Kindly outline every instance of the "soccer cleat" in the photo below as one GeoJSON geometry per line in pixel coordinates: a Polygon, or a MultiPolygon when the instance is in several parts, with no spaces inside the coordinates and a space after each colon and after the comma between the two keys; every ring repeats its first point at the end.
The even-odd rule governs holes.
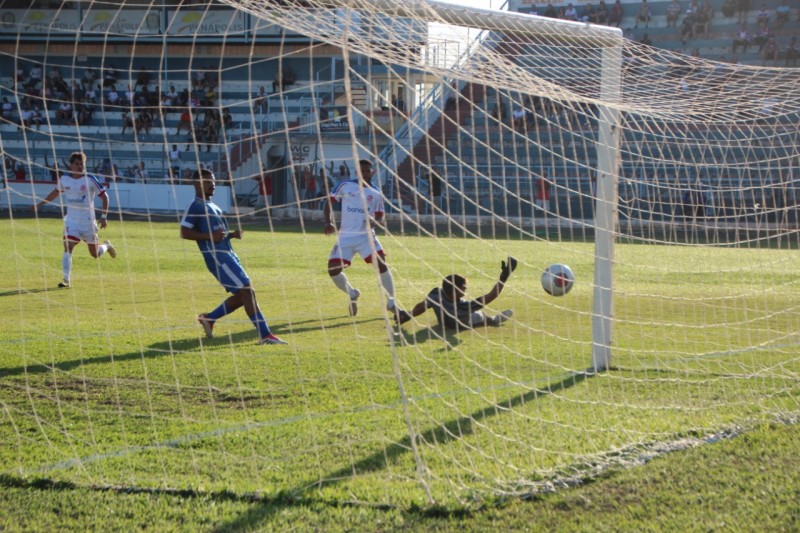
{"type": "Polygon", "coordinates": [[[286,345],[289,343],[272,334],[271,333],[264,337],[260,339],[260,344],[279,345],[286,345]]]}
{"type": "Polygon", "coordinates": [[[491,319],[491,324],[494,326],[498,326],[503,323],[509,320],[513,315],[513,310],[505,310],[491,319]]]}
{"type": "Polygon", "coordinates": [[[353,289],[350,295],[349,312],[350,316],[356,316],[358,311],[358,307],[357,302],[361,294],[359,290],[353,289]]]}
{"type": "Polygon", "coordinates": [[[214,321],[208,318],[206,314],[200,314],[197,319],[200,324],[203,328],[204,331],[207,338],[214,338],[213,329],[214,321]]]}
{"type": "Polygon", "coordinates": [[[113,245],[109,240],[107,240],[103,243],[107,246],[107,252],[110,256],[112,258],[116,258],[117,254],[116,249],[113,245]]]}
{"type": "Polygon", "coordinates": [[[61,288],[69,288],[70,286],[70,282],[66,279],[61,282],[59,282],[58,287],[61,288]]]}

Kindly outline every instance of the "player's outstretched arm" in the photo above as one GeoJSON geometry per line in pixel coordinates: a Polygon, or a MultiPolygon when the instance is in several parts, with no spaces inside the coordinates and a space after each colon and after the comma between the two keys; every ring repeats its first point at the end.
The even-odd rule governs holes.
{"type": "Polygon", "coordinates": [[[398,325],[404,324],[409,321],[414,317],[422,315],[429,307],[427,298],[415,305],[412,309],[410,313],[404,310],[398,310],[395,315],[395,319],[398,325]]]}
{"type": "Polygon", "coordinates": [[[509,256],[507,261],[501,261],[501,272],[498,280],[489,292],[475,300],[482,304],[486,305],[495,300],[501,293],[512,272],[517,268],[517,261],[514,257],[509,256]]]}
{"type": "Polygon", "coordinates": [[[46,204],[51,202],[58,197],[61,193],[60,189],[56,187],[56,188],[51,191],[43,200],[34,205],[34,210],[37,211],[41,207],[46,204]]]}

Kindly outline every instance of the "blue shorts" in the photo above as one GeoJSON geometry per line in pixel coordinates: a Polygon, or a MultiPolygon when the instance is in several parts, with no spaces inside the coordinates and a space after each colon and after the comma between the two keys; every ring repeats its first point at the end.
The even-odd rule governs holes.
{"type": "Polygon", "coordinates": [[[203,254],[208,269],[225,289],[226,291],[234,294],[243,288],[250,286],[251,282],[248,276],[235,253],[218,253],[213,253],[203,254]]]}

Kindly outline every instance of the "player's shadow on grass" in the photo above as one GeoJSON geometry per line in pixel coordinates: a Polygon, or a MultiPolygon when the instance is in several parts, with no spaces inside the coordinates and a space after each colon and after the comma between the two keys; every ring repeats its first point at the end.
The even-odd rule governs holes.
{"type": "MultiPolygon", "coordinates": [[[[542,389],[535,389],[485,407],[465,416],[445,422],[440,425],[420,432],[417,436],[417,442],[433,443],[438,447],[470,435],[474,432],[473,425],[476,421],[484,422],[491,418],[507,413],[517,407],[572,387],[595,375],[592,371],[572,373],[567,377],[542,389]]],[[[283,495],[291,495],[289,503],[306,503],[314,498],[307,498],[300,495],[311,487],[316,491],[324,485],[334,485],[357,476],[386,469],[402,455],[410,453],[413,449],[410,435],[400,441],[393,443],[358,461],[344,466],[340,469],[323,476],[321,481],[317,478],[306,484],[301,483],[295,491],[286,491],[283,495]]],[[[280,501],[262,502],[246,511],[237,518],[215,529],[215,531],[230,531],[257,530],[271,517],[281,511],[280,501]]],[[[330,502],[331,506],[340,506],[342,502],[330,502]]]]}
{"type": "Polygon", "coordinates": [[[24,294],[32,294],[45,292],[49,292],[53,290],[62,291],[65,289],[61,288],[37,288],[35,289],[22,289],[12,290],[0,292],[0,297],[12,296],[16,296],[24,294]]]}
{"type": "Polygon", "coordinates": [[[243,331],[234,334],[218,336],[210,339],[198,337],[159,342],[150,345],[144,350],[114,355],[78,358],[50,363],[43,362],[39,363],[32,362],[30,365],[5,368],[0,368],[0,378],[23,375],[48,373],[56,370],[66,372],[85,366],[151,359],[173,355],[179,355],[196,350],[202,345],[210,347],[241,343],[244,346],[256,344],[257,338],[254,331],[243,331]]]}
{"type": "Polygon", "coordinates": [[[401,327],[395,330],[401,335],[400,342],[403,345],[410,345],[410,346],[422,344],[429,341],[440,341],[444,343],[444,349],[448,350],[462,343],[456,331],[450,330],[438,325],[436,325],[411,333],[407,332],[401,327]]]}
{"type": "MultiPolygon", "coordinates": [[[[34,362],[27,366],[0,368],[0,378],[11,377],[26,374],[41,374],[51,372],[56,370],[66,372],[84,366],[148,359],[195,351],[202,345],[210,347],[226,345],[240,345],[244,347],[254,347],[258,340],[255,330],[249,330],[230,334],[219,335],[212,338],[192,337],[190,338],[159,342],[149,345],[145,350],[121,354],[73,359],[51,363],[42,362],[38,363],[34,362]]],[[[310,320],[306,322],[315,325],[302,328],[295,327],[305,322],[298,322],[281,326],[273,326],[273,330],[277,335],[294,334],[310,330],[319,331],[319,320],[310,320]]],[[[349,319],[342,322],[324,326],[328,329],[348,326],[352,326],[353,320],[349,319]]],[[[382,318],[375,318],[357,321],[361,323],[371,322],[382,318]]]]}

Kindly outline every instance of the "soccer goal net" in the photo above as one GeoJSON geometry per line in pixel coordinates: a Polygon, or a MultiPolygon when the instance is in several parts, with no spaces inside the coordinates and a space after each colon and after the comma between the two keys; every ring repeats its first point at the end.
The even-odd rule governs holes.
{"type": "MultiPolygon", "coordinates": [[[[3,101],[0,144],[3,154],[2,309],[6,324],[0,337],[1,473],[23,479],[44,478],[87,486],[311,498],[408,506],[482,501],[497,495],[553,490],[663,451],[695,445],[769,420],[795,421],[799,413],[800,300],[798,246],[800,71],[713,62],[631,42],[614,28],[523,15],[416,0],[227,0],[220,2],[63,2],[56,10],[28,1],[0,5],[0,95],[3,101]],[[263,345],[243,309],[213,323],[213,339],[195,321],[227,297],[193,241],[179,238],[185,210],[198,193],[191,176],[200,168],[215,172],[213,198],[239,239],[232,240],[270,327],[288,346],[263,345]],[[327,197],[352,180],[363,210],[380,190],[386,215],[374,225],[390,274],[361,257],[377,254],[374,242],[353,257],[345,283],[329,273],[329,256],[341,233],[325,234],[327,197]],[[94,246],[63,238],[63,214],[75,195],[67,191],[35,210],[65,176],[91,188],[69,159],[75,150],[87,154],[86,168],[108,197],[108,221],[94,246]],[[455,330],[440,327],[430,297],[452,273],[465,278],[465,300],[489,300],[483,311],[489,325],[455,330]],[[541,273],[550,264],[568,264],[575,276],[573,290],[558,298],[542,290],[541,273]],[[495,300],[495,284],[509,255],[519,264],[495,300]],[[372,188],[360,180],[362,158],[373,164],[372,188]],[[397,327],[390,304],[417,316],[397,327]],[[69,268],[69,288],[57,287],[69,268]]],[[[334,229],[347,216],[334,201],[334,229]]]]}

